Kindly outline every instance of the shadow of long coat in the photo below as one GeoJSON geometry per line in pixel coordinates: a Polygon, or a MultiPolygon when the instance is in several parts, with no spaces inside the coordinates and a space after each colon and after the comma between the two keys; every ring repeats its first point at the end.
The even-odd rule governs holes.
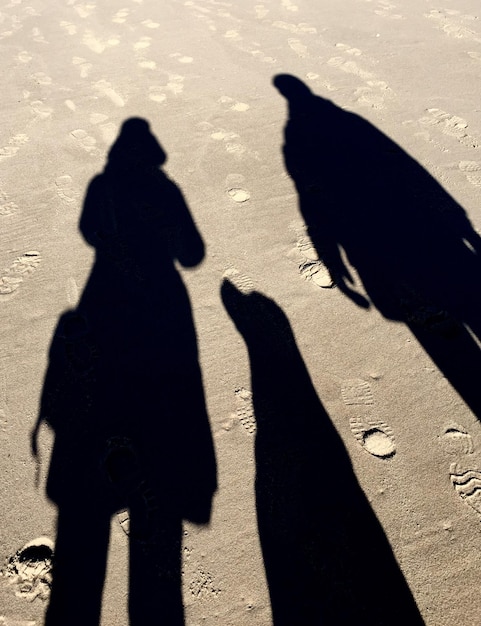
{"type": "Polygon", "coordinates": [[[412,158],[391,140],[361,117],[343,110],[324,98],[315,96],[303,82],[290,75],[278,75],[273,82],[288,103],[289,117],[285,127],[283,150],[286,168],[294,181],[299,197],[299,207],[318,255],[327,266],[339,289],[357,305],[366,308],[373,305],[388,319],[405,323],[474,412],[481,418],[481,400],[477,379],[481,364],[481,353],[470,332],[481,341],[481,240],[461,206],[412,158]],[[368,297],[361,295],[355,286],[356,272],[368,297]]]}
{"type": "Polygon", "coordinates": [[[167,158],[143,119],[126,120],[110,152],[105,171],[90,182],[80,223],[81,234],[96,251],[95,263],[77,307],[61,316],[53,338],[37,427],[44,419],[56,433],[46,492],[59,510],[52,593],[46,625],[67,624],[98,625],[112,513],[126,507],[130,513],[130,569],[129,606],[131,626],[162,620],[175,625],[184,623],[181,590],[181,520],[208,523],[216,480],[216,467],[198,360],[196,335],[188,296],[175,263],[194,268],[204,258],[204,245],[179,189],[159,168],[167,158]]]}
{"type": "Polygon", "coordinates": [[[228,282],[223,282],[222,296],[225,307],[246,343],[250,359],[253,400],[257,429],[255,444],[256,474],[255,484],[258,525],[275,626],[348,626],[390,626],[394,623],[422,625],[422,619],[381,527],[357,481],[346,449],[317,395],[297,346],[287,318],[273,301],[256,292],[244,295],[228,282]]]}

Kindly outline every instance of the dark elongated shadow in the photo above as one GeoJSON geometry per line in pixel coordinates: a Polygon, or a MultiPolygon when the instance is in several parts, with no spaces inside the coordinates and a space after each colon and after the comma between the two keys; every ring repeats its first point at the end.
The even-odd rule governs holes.
{"type": "Polygon", "coordinates": [[[59,507],[52,591],[46,621],[46,626],[95,626],[99,623],[111,520],[111,516],[123,509],[123,527],[129,535],[130,559],[129,608],[131,626],[153,623],[185,624],[181,591],[181,541],[182,519],[201,524],[209,522],[213,494],[216,488],[216,464],[206,408],[190,301],[174,262],[192,268],[204,260],[204,244],[178,187],[160,169],[167,157],[143,119],[127,119],[111,149],[105,169],[88,186],[79,231],[96,251],[95,263],[77,307],[62,314],[52,340],[37,424],[32,433],[32,451],[35,455],[38,428],[44,420],[56,433],[47,486],[48,497],[59,507]]]}
{"type": "Polygon", "coordinates": [[[256,500],[259,531],[275,626],[340,625],[378,626],[396,623],[422,625],[422,619],[381,527],[355,477],[349,457],[339,436],[317,395],[297,346],[287,318],[275,302],[256,292],[244,296],[230,282],[223,282],[222,296],[225,307],[243,338],[249,351],[253,399],[257,428],[255,446],[256,468],[256,500]]]}
{"type": "Polygon", "coordinates": [[[325,263],[338,287],[353,303],[364,308],[375,307],[388,319],[406,324],[432,359],[476,415],[481,419],[481,397],[478,380],[481,363],[481,354],[477,341],[481,340],[481,240],[461,206],[413,159],[396,144],[360,116],[344,111],[326,99],[314,95],[302,81],[290,75],[275,76],[274,84],[288,102],[289,117],[285,127],[284,155],[286,168],[298,189],[300,210],[320,259],[325,263]],[[361,281],[368,299],[354,288],[352,267],[361,281]]]}

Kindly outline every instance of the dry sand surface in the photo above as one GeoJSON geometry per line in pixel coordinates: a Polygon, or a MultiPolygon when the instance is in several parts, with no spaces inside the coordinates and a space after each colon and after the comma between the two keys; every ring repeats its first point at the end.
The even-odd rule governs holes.
{"type": "Polygon", "coordinates": [[[0,440],[1,444],[0,623],[5,626],[161,624],[283,626],[325,624],[477,626],[481,623],[481,405],[480,386],[481,270],[481,9],[475,0],[192,0],[100,2],[93,0],[3,0],[0,9],[0,42],[3,84],[0,100],[0,440]],[[59,562],[52,589],[52,549],[59,562]],[[61,540],[57,543],[57,516],[60,511],[61,540]]]}

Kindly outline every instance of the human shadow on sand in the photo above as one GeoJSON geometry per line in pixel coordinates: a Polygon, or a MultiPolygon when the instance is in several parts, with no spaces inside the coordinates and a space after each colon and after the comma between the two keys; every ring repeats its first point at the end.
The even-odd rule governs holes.
{"type": "Polygon", "coordinates": [[[297,346],[289,323],[284,313],[273,301],[259,293],[244,294],[226,280],[221,289],[224,305],[247,346],[250,360],[253,402],[257,428],[255,443],[256,475],[255,485],[258,525],[275,626],[339,626],[387,626],[396,623],[423,625],[422,619],[381,527],[356,479],[347,451],[317,395],[297,346]]]}
{"type": "Polygon", "coordinates": [[[37,423],[32,434],[33,454],[37,454],[37,430],[44,420],[56,435],[47,483],[48,497],[59,507],[52,590],[45,626],[99,625],[112,515],[123,509],[123,528],[129,535],[129,613],[131,626],[159,623],[184,625],[181,585],[181,543],[182,519],[201,524],[209,522],[213,494],[216,488],[216,463],[204,397],[195,330],[188,295],[175,263],[188,268],[198,265],[204,258],[204,244],[179,189],[160,168],[167,158],[144,119],[127,119],[110,151],[104,171],[89,183],[79,227],[83,236],[96,251],[95,262],[77,307],[62,314],[53,337],[37,423]]]}
{"type": "Polygon", "coordinates": [[[481,240],[461,206],[412,158],[395,143],[360,116],[343,110],[324,98],[314,95],[302,81],[290,75],[277,75],[273,84],[287,100],[289,115],[285,128],[283,149],[286,168],[297,188],[300,210],[320,260],[325,264],[338,288],[355,304],[366,309],[373,305],[387,319],[406,324],[431,358],[475,414],[481,419],[481,397],[478,380],[481,369],[481,353],[477,341],[481,341],[481,240]],[[355,275],[351,267],[357,274],[368,297],[362,295],[355,289],[355,275]]]}

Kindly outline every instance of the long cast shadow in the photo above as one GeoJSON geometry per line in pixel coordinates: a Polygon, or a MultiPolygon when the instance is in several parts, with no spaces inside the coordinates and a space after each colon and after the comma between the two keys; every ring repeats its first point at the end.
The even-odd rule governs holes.
{"type": "Polygon", "coordinates": [[[216,464],[204,397],[196,338],[189,297],[174,263],[193,268],[204,259],[204,244],[179,189],[160,169],[167,157],[144,119],[127,119],[110,151],[104,171],[89,183],[79,227],[83,236],[96,251],[95,262],[77,307],[62,314],[52,340],[38,420],[32,434],[32,450],[37,455],[37,432],[43,420],[54,430],[55,438],[47,485],[48,497],[59,507],[52,590],[46,621],[46,626],[72,625],[93,626],[99,623],[112,514],[124,509],[123,526],[130,539],[129,617],[131,626],[153,623],[184,624],[181,584],[181,541],[182,519],[201,524],[209,522],[213,494],[216,488],[216,464]]]}
{"type": "Polygon", "coordinates": [[[357,305],[366,308],[374,305],[385,318],[406,324],[432,359],[476,415],[481,419],[481,397],[478,380],[481,363],[481,354],[477,341],[481,341],[481,240],[461,206],[413,159],[396,144],[360,116],[344,111],[326,99],[314,95],[302,81],[291,75],[277,75],[273,83],[288,102],[289,117],[285,127],[283,149],[286,168],[297,188],[300,210],[320,259],[328,268],[339,289],[357,305]],[[350,267],[355,269],[367,294],[367,299],[354,288],[354,277],[350,267]]]}
{"type": "Polygon", "coordinates": [[[257,425],[255,446],[256,468],[256,500],[259,531],[275,626],[346,625],[381,626],[396,623],[423,625],[422,619],[381,527],[357,481],[348,454],[315,391],[285,315],[273,301],[256,292],[244,295],[226,280],[221,289],[224,305],[245,342],[249,352],[254,409],[257,425]]]}

